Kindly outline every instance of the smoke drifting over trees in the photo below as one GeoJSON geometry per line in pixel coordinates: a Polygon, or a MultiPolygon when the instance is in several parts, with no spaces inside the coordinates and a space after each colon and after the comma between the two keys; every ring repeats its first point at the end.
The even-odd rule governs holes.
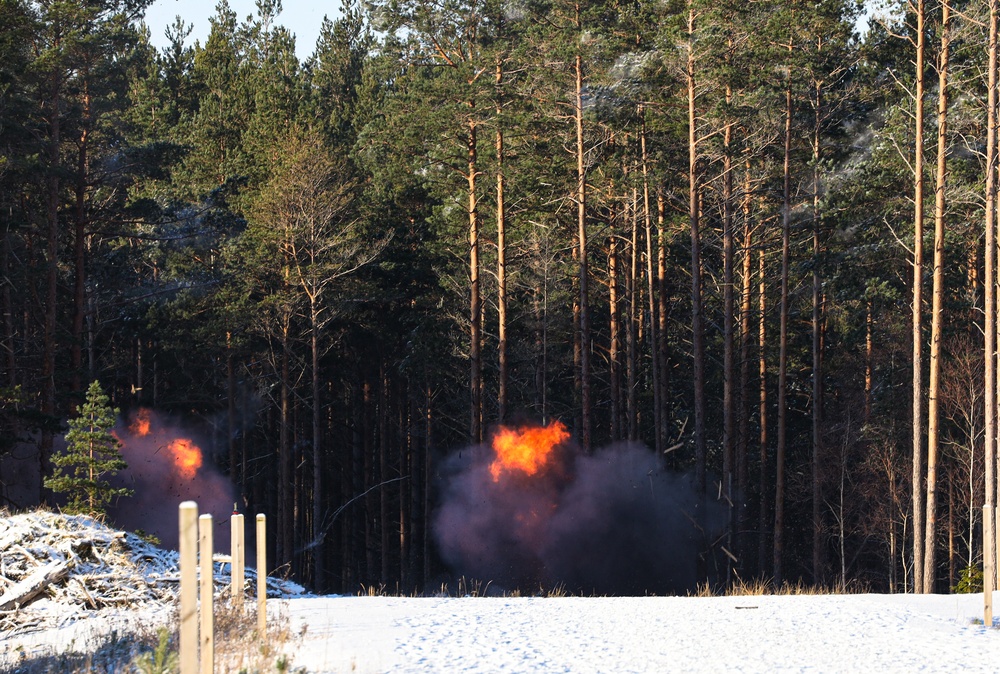
{"type": "Polygon", "coordinates": [[[535,474],[509,473],[494,481],[489,468],[495,456],[488,446],[477,446],[453,456],[444,467],[441,489],[441,505],[434,518],[434,534],[443,558],[455,574],[489,583],[495,589],[531,591],[562,586],[570,592],[605,594],[655,594],[682,593],[695,588],[697,552],[704,548],[706,536],[698,532],[699,508],[711,509],[706,521],[722,524],[724,509],[699,497],[690,478],[669,472],[656,454],[642,445],[620,443],[586,455],[573,443],[560,447],[549,464],[535,474]]]}

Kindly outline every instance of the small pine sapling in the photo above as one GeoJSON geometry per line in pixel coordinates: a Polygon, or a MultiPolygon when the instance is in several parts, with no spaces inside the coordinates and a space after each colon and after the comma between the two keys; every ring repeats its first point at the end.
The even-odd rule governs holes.
{"type": "Polygon", "coordinates": [[[88,388],[86,401],[80,410],[79,416],[68,421],[69,429],[65,436],[67,446],[65,452],[52,458],[55,468],[53,476],[45,480],[44,485],[55,493],[67,494],[68,499],[65,510],[69,513],[96,516],[104,514],[109,503],[119,497],[132,495],[132,489],[112,487],[107,478],[128,467],[120,451],[121,444],[112,432],[119,411],[110,406],[108,397],[96,380],[88,388]]]}

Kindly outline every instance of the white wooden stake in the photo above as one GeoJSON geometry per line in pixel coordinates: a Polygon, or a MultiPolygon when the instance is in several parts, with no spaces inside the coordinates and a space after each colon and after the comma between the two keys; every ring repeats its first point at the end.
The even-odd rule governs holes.
{"type": "Polygon", "coordinates": [[[245,569],[244,544],[244,518],[242,514],[235,513],[231,519],[231,564],[232,582],[231,589],[233,606],[237,609],[242,609],[244,598],[245,569]]]}
{"type": "Polygon", "coordinates": [[[199,519],[200,611],[200,650],[201,674],[214,674],[214,588],[213,555],[213,518],[211,514],[202,514],[199,519]]]}
{"type": "Polygon", "coordinates": [[[199,665],[198,658],[198,625],[197,604],[198,592],[197,583],[198,507],[194,501],[185,501],[179,505],[179,553],[180,577],[180,674],[198,674],[199,665]]]}
{"type": "Polygon", "coordinates": [[[266,515],[257,513],[256,520],[256,553],[257,575],[257,623],[259,638],[266,640],[266,580],[267,576],[266,561],[266,515]]]}
{"type": "Polygon", "coordinates": [[[996,532],[991,530],[995,523],[994,507],[990,505],[983,505],[983,538],[984,542],[983,551],[983,574],[984,596],[984,626],[991,627],[993,623],[993,615],[992,598],[994,586],[994,551],[993,538],[996,532]]]}

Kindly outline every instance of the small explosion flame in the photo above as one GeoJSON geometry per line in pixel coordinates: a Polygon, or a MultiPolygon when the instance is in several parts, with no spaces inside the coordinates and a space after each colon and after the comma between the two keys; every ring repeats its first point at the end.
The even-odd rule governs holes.
{"type": "Polygon", "coordinates": [[[696,580],[695,564],[703,539],[694,526],[699,508],[707,508],[703,521],[711,526],[724,520],[724,510],[700,497],[686,477],[667,472],[659,455],[638,444],[618,444],[587,455],[571,442],[569,432],[561,422],[545,426],[529,425],[496,429],[490,446],[477,446],[453,456],[444,466],[442,501],[434,519],[434,532],[442,557],[455,573],[492,583],[494,589],[531,589],[561,585],[573,592],[616,594],[681,593],[694,588],[696,580]]]}
{"type": "MultiPolygon", "coordinates": [[[[235,490],[229,480],[205,462],[202,450],[190,434],[150,409],[140,408],[133,414],[129,423],[120,425],[114,432],[122,445],[122,453],[129,467],[117,476],[118,483],[134,491],[134,496],[122,499],[109,516],[120,528],[141,529],[157,536],[166,547],[176,547],[178,535],[176,524],[176,505],[185,500],[198,501],[200,513],[213,515],[218,524],[227,521],[235,499],[235,490]]],[[[216,533],[216,547],[223,550],[228,546],[229,527],[218,526],[216,533]]]]}

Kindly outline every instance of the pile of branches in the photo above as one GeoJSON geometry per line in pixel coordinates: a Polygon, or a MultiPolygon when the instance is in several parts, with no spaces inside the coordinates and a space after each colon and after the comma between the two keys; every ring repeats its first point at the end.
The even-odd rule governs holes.
{"type": "MultiPolygon", "coordinates": [[[[175,605],[179,586],[178,552],[158,548],[134,534],[116,530],[88,516],[38,511],[14,515],[0,512],[0,632],[8,635],[61,626],[109,607],[132,610],[175,605]]],[[[219,595],[229,592],[231,564],[225,558],[217,557],[214,566],[215,592],[219,595]]],[[[268,578],[268,596],[285,597],[301,594],[302,588],[290,582],[268,578]]],[[[255,571],[247,568],[247,594],[255,590],[255,571]]]]}

